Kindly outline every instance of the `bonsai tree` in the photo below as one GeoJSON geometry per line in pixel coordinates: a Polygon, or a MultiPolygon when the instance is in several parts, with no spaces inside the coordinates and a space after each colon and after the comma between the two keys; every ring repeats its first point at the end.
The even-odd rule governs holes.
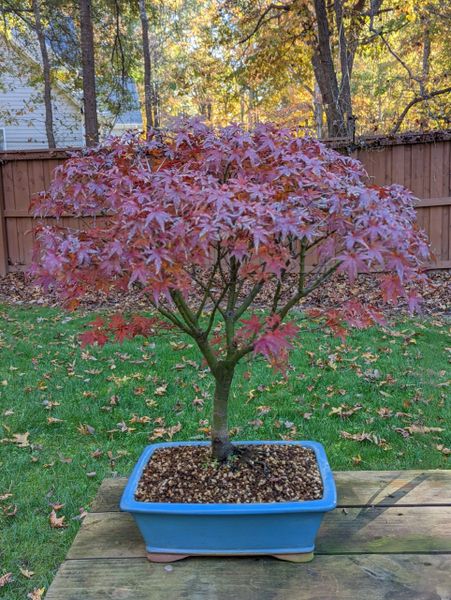
{"type": "MultiPolygon", "coordinates": [[[[397,184],[383,188],[370,183],[360,163],[298,133],[266,123],[248,132],[235,124],[216,131],[198,120],[187,120],[164,132],[150,130],[146,140],[130,133],[72,157],[56,170],[50,189],[34,200],[34,213],[40,217],[58,217],[51,225],[43,221],[38,226],[33,272],[42,285],[56,289],[72,309],[88,289],[113,293],[115,289],[139,288],[162,321],[191,336],[203,356],[215,381],[211,432],[213,456],[224,461],[233,451],[228,432],[228,399],[237,364],[248,354],[262,355],[276,368],[283,369],[298,329],[295,320],[286,320],[302,301],[337,271],[353,281],[359,272],[379,271],[381,299],[393,302],[404,296],[413,311],[421,300],[417,291],[423,280],[420,264],[429,257],[428,241],[415,222],[412,194],[397,184]],[[79,230],[65,225],[64,214],[85,218],[79,230]],[[255,309],[262,295],[271,297],[266,314],[255,309]],[[313,251],[315,255],[314,267],[307,269],[313,251]]],[[[158,319],[116,315],[108,322],[98,319],[82,337],[83,343],[99,343],[155,333],[158,319]]],[[[367,327],[382,318],[374,308],[351,298],[333,310],[316,311],[316,317],[341,336],[348,326],[367,327]]]]}

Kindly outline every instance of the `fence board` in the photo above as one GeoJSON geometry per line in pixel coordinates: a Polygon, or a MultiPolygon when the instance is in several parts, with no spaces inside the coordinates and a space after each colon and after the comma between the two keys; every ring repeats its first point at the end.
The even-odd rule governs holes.
{"type": "MultiPolygon", "coordinates": [[[[419,224],[429,235],[437,260],[430,268],[451,268],[451,136],[442,131],[440,135],[404,138],[400,141],[388,138],[380,142],[370,139],[353,153],[364,165],[372,181],[380,185],[399,183],[412,190],[420,200],[416,206],[419,224]]],[[[10,152],[0,153],[0,277],[8,271],[23,270],[31,261],[33,238],[30,232],[33,222],[28,212],[31,195],[48,187],[51,181],[53,170],[67,158],[69,149],[10,152]]],[[[81,229],[87,225],[81,219],[68,216],[62,222],[81,229]]],[[[313,266],[315,259],[315,254],[307,258],[307,266],[313,266]]]]}

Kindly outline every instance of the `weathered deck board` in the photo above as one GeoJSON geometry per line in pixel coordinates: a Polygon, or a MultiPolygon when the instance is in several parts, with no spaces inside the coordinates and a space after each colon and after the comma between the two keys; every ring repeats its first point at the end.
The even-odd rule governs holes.
{"type": "MultiPolygon", "coordinates": [[[[335,472],[335,478],[337,484],[339,507],[348,507],[374,505],[383,506],[451,505],[451,470],[434,470],[428,471],[412,470],[410,471],[351,471],[335,472]]],[[[127,480],[123,478],[105,479],[100,486],[98,494],[92,506],[92,512],[107,512],[119,510],[119,501],[127,480]]]]}
{"type": "Polygon", "coordinates": [[[146,559],[84,560],[71,560],[64,563],[46,596],[46,600],[248,600],[389,600],[449,600],[451,561],[451,555],[359,555],[355,556],[319,556],[311,563],[300,566],[267,558],[217,559],[192,559],[175,563],[169,571],[162,565],[151,564],[146,559]]]}
{"type": "MultiPolygon", "coordinates": [[[[316,553],[340,554],[349,553],[430,553],[451,552],[451,507],[373,507],[339,509],[326,515],[317,540],[316,553]]],[[[68,555],[68,559],[129,558],[146,557],[145,548],[138,530],[131,516],[123,513],[112,512],[91,514],[86,517],[82,528],[76,537],[68,555]]]]}
{"type": "Polygon", "coordinates": [[[335,474],[339,495],[339,508],[325,517],[317,542],[316,556],[313,562],[302,565],[282,562],[270,557],[232,558],[192,558],[167,566],[147,562],[143,540],[130,515],[118,512],[118,504],[126,479],[110,479],[103,482],[89,514],[86,518],[64,562],[46,595],[46,600],[235,600],[388,600],[451,600],[451,471],[438,471],[342,472],[335,474]]]}

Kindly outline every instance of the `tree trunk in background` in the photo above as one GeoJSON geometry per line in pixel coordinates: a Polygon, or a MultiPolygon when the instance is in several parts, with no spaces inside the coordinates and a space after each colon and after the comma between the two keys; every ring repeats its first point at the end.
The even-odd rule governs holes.
{"type": "Polygon", "coordinates": [[[155,126],[154,103],[154,93],[152,79],[152,63],[149,40],[149,22],[145,4],[145,0],[138,0],[142,33],[142,44],[144,63],[144,85],[145,101],[146,131],[155,126]]]}
{"type": "MultiPolygon", "coordinates": [[[[313,53],[312,60],[312,64],[317,82],[320,89],[323,101],[323,105],[326,116],[328,133],[329,137],[347,137],[349,134],[348,127],[347,112],[345,106],[344,98],[340,91],[331,49],[330,44],[330,30],[326,5],[325,0],[314,0],[314,4],[317,26],[318,43],[313,53]]],[[[348,88],[349,80],[345,85],[346,89],[348,88]]],[[[350,102],[350,94],[346,101],[350,102]]],[[[343,29],[341,34],[344,36],[343,29]]]]}
{"type": "Polygon", "coordinates": [[[44,85],[45,122],[45,126],[48,144],[48,148],[55,148],[56,146],[53,127],[53,115],[51,95],[51,78],[49,58],[48,56],[44,32],[42,26],[39,0],[32,0],[32,7],[34,15],[35,25],[35,30],[38,38],[40,49],[43,69],[44,85]]]}
{"type": "Polygon", "coordinates": [[[222,369],[215,376],[216,382],[213,405],[213,415],[211,431],[212,449],[213,458],[222,461],[226,460],[233,452],[233,447],[229,439],[228,422],[228,406],[230,391],[234,373],[234,368],[230,369],[222,369]]]}
{"type": "Polygon", "coordinates": [[[91,11],[91,0],[79,0],[81,49],[82,63],[83,95],[85,130],[85,138],[87,146],[92,146],[99,142],[99,130],[97,114],[94,50],[93,31],[91,11]]]}
{"type": "Polygon", "coordinates": [[[314,119],[316,134],[320,140],[323,136],[323,109],[322,98],[320,90],[317,82],[315,78],[313,96],[314,119]]]}
{"type": "Polygon", "coordinates": [[[347,40],[343,18],[343,0],[334,0],[335,19],[338,34],[340,67],[341,77],[339,88],[339,101],[341,108],[341,113],[343,114],[348,135],[352,135],[351,127],[353,116],[351,90],[351,77],[354,57],[354,53],[350,51],[347,40]]]}

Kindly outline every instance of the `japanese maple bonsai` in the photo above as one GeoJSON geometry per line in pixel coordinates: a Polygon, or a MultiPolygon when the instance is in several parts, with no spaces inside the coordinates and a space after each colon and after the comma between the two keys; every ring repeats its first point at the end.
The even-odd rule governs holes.
{"type": "MultiPolygon", "coordinates": [[[[420,266],[429,256],[428,242],[416,223],[412,195],[398,184],[383,188],[370,183],[360,163],[294,131],[266,124],[247,132],[235,124],[216,131],[198,120],[182,121],[168,131],[151,131],[146,139],[132,134],[117,138],[72,157],[56,170],[50,189],[34,200],[34,213],[43,219],[37,227],[34,272],[39,282],[58,291],[72,309],[87,291],[98,290],[108,293],[129,288],[138,289],[158,317],[114,315],[110,320],[98,318],[82,336],[82,344],[104,344],[110,339],[121,340],[138,335],[154,335],[160,327],[176,327],[194,340],[215,380],[211,430],[211,453],[221,464],[236,450],[229,437],[228,420],[229,396],[237,365],[247,355],[262,355],[277,369],[285,369],[292,342],[299,331],[296,320],[286,321],[291,311],[299,311],[299,303],[338,271],[353,282],[359,272],[379,271],[381,300],[395,302],[403,296],[413,311],[421,300],[417,290],[425,280],[420,266]],[[83,218],[78,229],[69,228],[64,219],[65,214],[83,218]],[[258,311],[263,297],[267,312],[258,311]],[[50,224],[45,217],[59,217],[50,224]]],[[[323,499],[267,508],[279,518],[278,524],[255,521],[268,511],[230,504],[229,513],[218,504],[209,509],[193,507],[195,515],[191,520],[179,521],[191,515],[182,505],[146,507],[135,499],[136,483],[154,447],[147,449],[133,473],[122,507],[134,514],[154,560],[169,554],[258,552],[279,554],[311,553],[323,512],[336,506],[335,487],[321,445],[307,442],[315,450],[325,487],[323,499]],[[254,544],[240,518],[253,517],[249,525],[258,539],[254,544]],[[213,521],[207,525],[199,526],[199,511],[213,521]],[[215,520],[226,513],[232,521],[215,520]],[[277,528],[280,544],[271,537],[277,528]],[[173,537],[183,529],[183,540],[173,537]],[[171,521],[174,510],[180,520],[171,521]]],[[[352,297],[332,310],[317,310],[314,316],[341,336],[348,326],[362,328],[382,320],[376,309],[352,297]]]]}
{"type": "MultiPolygon", "coordinates": [[[[147,139],[130,134],[76,155],[57,168],[50,189],[34,199],[34,214],[40,217],[58,217],[56,224],[40,223],[36,229],[37,240],[33,270],[40,284],[56,289],[72,309],[88,290],[113,291],[139,287],[151,306],[168,323],[190,336],[201,352],[215,380],[211,437],[213,457],[224,461],[233,451],[228,429],[228,401],[237,363],[247,355],[261,354],[276,368],[284,368],[292,340],[299,332],[295,321],[285,320],[294,309],[336,271],[346,274],[351,284],[359,272],[380,271],[380,298],[395,302],[402,296],[414,310],[420,299],[417,289],[424,279],[420,264],[429,257],[428,241],[416,223],[412,194],[398,184],[383,188],[370,183],[360,162],[331,150],[318,141],[267,123],[247,132],[235,124],[216,131],[199,120],[185,120],[166,132],[151,131],[147,139]],[[65,226],[64,214],[87,218],[80,230],[65,226]],[[266,299],[272,296],[265,316],[252,311],[260,295],[266,299]],[[315,250],[315,265],[308,271],[306,258],[315,250]],[[217,335],[217,319],[223,319],[224,331],[217,335]]],[[[83,343],[105,344],[112,335],[116,340],[154,333],[158,320],[135,317],[128,321],[116,314],[108,324],[99,319],[82,337],[83,343]]],[[[331,329],[342,335],[347,325],[363,328],[381,320],[378,311],[353,298],[332,310],[316,311],[331,329]]]]}

